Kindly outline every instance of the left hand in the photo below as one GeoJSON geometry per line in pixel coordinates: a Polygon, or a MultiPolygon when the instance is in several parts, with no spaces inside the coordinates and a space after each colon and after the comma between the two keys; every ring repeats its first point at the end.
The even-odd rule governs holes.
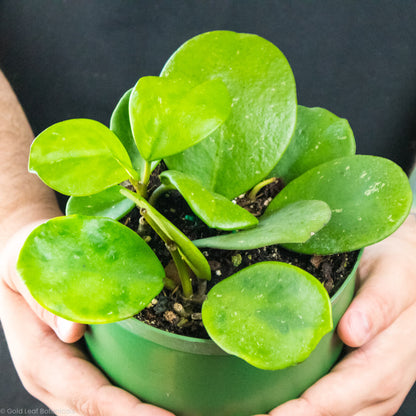
{"type": "Polygon", "coordinates": [[[346,345],[353,348],[330,372],[311,387],[298,399],[290,401],[269,412],[271,416],[390,416],[397,412],[416,379],[416,220],[414,216],[410,216],[398,231],[383,241],[365,249],[359,268],[358,277],[359,288],[356,296],[338,325],[338,334],[346,345]]]}
{"type": "Polygon", "coordinates": [[[112,385],[100,370],[91,363],[80,345],[72,343],[81,338],[85,330],[85,325],[70,322],[56,316],[42,308],[32,297],[16,272],[16,262],[18,253],[27,235],[38,223],[31,223],[23,228],[10,238],[4,249],[0,254],[0,318],[15,367],[24,386],[28,392],[48,406],[57,415],[66,416],[70,415],[89,416],[93,415],[108,416],[134,415],[141,416],[173,416],[172,413],[148,404],[143,403],[126,391],[112,385]]]}

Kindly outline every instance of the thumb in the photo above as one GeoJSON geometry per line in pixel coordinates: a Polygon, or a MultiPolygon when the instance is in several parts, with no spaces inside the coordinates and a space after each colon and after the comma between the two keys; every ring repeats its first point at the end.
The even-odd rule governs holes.
{"type": "Polygon", "coordinates": [[[370,340],[394,322],[416,299],[416,281],[415,277],[416,263],[416,221],[414,216],[410,215],[399,229],[385,240],[366,248],[360,263],[358,276],[360,284],[357,295],[342,318],[338,326],[338,334],[345,343],[351,347],[360,347],[370,340]]]}
{"type": "Polygon", "coordinates": [[[338,328],[338,334],[345,343],[351,347],[360,347],[366,343],[394,322],[407,308],[411,306],[416,298],[416,280],[414,276],[416,268],[416,262],[414,254],[415,247],[409,247],[405,243],[396,242],[396,249],[400,250],[395,253],[394,260],[388,255],[383,256],[376,252],[377,256],[372,259],[364,258],[363,266],[359,271],[359,277],[361,281],[361,285],[356,296],[339,323],[338,328]]]}
{"type": "Polygon", "coordinates": [[[40,305],[35,300],[26,289],[22,289],[21,294],[29,305],[36,316],[52,329],[61,341],[68,343],[72,343],[77,341],[83,336],[86,329],[86,325],[73,322],[57,316],[47,310],[40,305]]]}
{"type": "Polygon", "coordinates": [[[63,342],[72,343],[80,339],[83,335],[87,325],[72,322],[57,316],[42,307],[32,296],[24,283],[21,279],[16,270],[16,265],[19,253],[23,244],[30,232],[44,221],[38,221],[29,224],[22,228],[17,232],[8,240],[7,244],[1,254],[0,263],[0,274],[8,290],[11,290],[20,294],[25,300],[37,317],[50,327],[63,342]]]}

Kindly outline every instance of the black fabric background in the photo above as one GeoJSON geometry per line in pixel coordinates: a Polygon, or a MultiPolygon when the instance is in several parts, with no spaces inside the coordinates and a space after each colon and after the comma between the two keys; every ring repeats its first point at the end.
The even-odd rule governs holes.
{"type": "MultiPolygon", "coordinates": [[[[143,75],[158,75],[168,57],[175,49],[192,36],[210,30],[223,29],[254,33],[263,36],[278,46],[288,58],[296,77],[299,103],[308,106],[320,106],[348,119],[355,133],[358,153],[387,156],[408,171],[413,164],[416,136],[416,3],[412,0],[370,0],[364,1],[346,0],[298,0],[294,1],[262,0],[118,0],[0,0],[0,67],[9,79],[18,95],[36,135],[54,122],[75,117],[93,118],[107,124],[112,110],[122,94],[143,75]]],[[[3,338],[1,341],[0,407],[19,408],[38,406],[23,391],[12,368],[3,338]]],[[[415,415],[414,391],[398,415],[415,415]]]]}

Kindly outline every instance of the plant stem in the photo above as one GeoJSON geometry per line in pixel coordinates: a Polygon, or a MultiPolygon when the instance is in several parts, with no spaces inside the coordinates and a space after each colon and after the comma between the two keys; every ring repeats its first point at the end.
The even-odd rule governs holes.
{"type": "Polygon", "coordinates": [[[148,232],[148,231],[150,228],[147,223],[144,217],[140,217],[139,222],[139,226],[137,232],[143,239],[145,237],[148,232]]]}
{"type": "Polygon", "coordinates": [[[171,247],[167,246],[170,253],[176,265],[181,283],[183,294],[185,298],[189,298],[193,295],[193,291],[192,284],[189,273],[189,270],[186,264],[183,260],[175,244],[175,247],[171,247]]]}
{"type": "Polygon", "coordinates": [[[170,290],[174,290],[177,286],[177,284],[171,279],[167,277],[165,277],[164,282],[164,287],[170,290]]]}
{"type": "Polygon", "coordinates": [[[165,243],[173,258],[179,274],[183,288],[184,295],[188,297],[192,295],[191,269],[198,278],[210,280],[211,276],[211,271],[208,262],[202,254],[185,235],[157,211],[147,200],[135,193],[127,189],[121,189],[120,193],[133,201],[140,209],[140,214],[165,243]],[[177,238],[178,244],[174,240],[177,238]]]}
{"type": "Polygon", "coordinates": [[[277,180],[278,179],[274,177],[265,180],[261,182],[254,187],[253,188],[248,195],[248,198],[253,201],[256,199],[257,195],[261,189],[277,180]]]}
{"type": "Polygon", "coordinates": [[[166,185],[162,184],[157,188],[155,190],[151,195],[149,199],[149,203],[154,207],[157,201],[160,197],[162,195],[166,192],[170,190],[175,189],[172,185],[166,185]]]}
{"type": "Polygon", "coordinates": [[[145,161],[144,167],[140,181],[130,177],[130,181],[132,184],[137,193],[144,198],[147,199],[147,187],[150,179],[151,171],[151,163],[147,161],[145,161]]]}
{"type": "Polygon", "coordinates": [[[140,193],[140,182],[131,177],[130,177],[129,181],[132,186],[133,186],[134,190],[138,193],[140,193]]]}
{"type": "Polygon", "coordinates": [[[176,245],[166,234],[158,225],[148,214],[146,208],[141,208],[140,212],[147,222],[159,236],[163,240],[173,259],[177,268],[184,296],[187,298],[191,297],[193,294],[193,290],[188,267],[179,252],[176,245]]]}
{"type": "Polygon", "coordinates": [[[149,161],[145,161],[144,169],[143,170],[141,180],[141,182],[146,188],[148,184],[150,179],[151,171],[151,164],[149,161]]]}
{"type": "Polygon", "coordinates": [[[147,185],[143,184],[142,182],[138,182],[138,184],[137,188],[135,188],[137,193],[141,196],[146,199],[147,197],[147,185]]]}

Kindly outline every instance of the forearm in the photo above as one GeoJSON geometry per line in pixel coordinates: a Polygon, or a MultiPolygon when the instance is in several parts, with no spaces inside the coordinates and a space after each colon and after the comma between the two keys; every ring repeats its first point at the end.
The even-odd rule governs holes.
{"type": "Polygon", "coordinates": [[[54,192],[47,187],[34,175],[28,173],[28,158],[30,145],[33,139],[33,134],[25,115],[12,89],[0,70],[0,201],[0,252],[9,238],[9,237],[24,225],[37,220],[54,216],[60,213],[55,197],[54,192]]]}

